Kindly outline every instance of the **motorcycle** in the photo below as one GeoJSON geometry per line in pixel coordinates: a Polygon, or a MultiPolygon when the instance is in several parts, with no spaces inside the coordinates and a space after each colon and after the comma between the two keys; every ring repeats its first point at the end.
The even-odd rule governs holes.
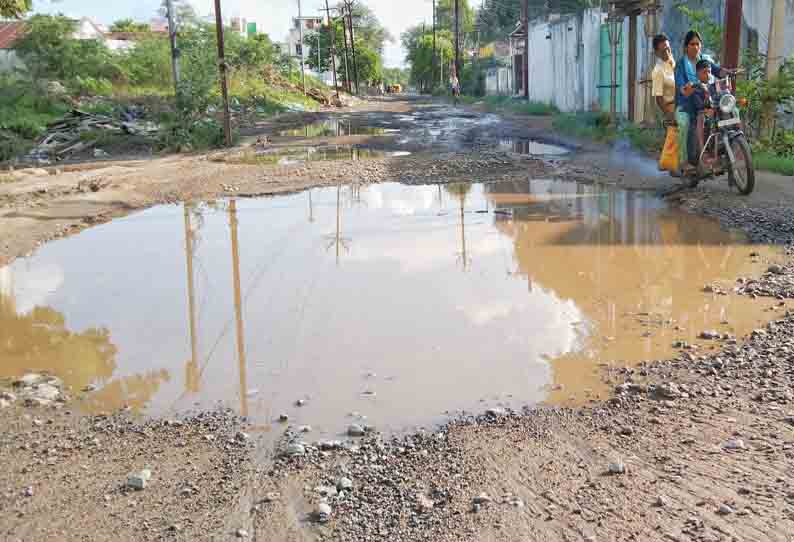
{"type": "Polygon", "coordinates": [[[748,195],[753,192],[755,184],[755,174],[751,149],[744,132],[738,101],[732,91],[731,79],[736,74],[732,72],[726,77],[716,81],[717,96],[712,98],[717,105],[712,116],[706,117],[704,125],[704,138],[705,142],[698,158],[697,172],[690,175],[689,184],[694,188],[702,181],[727,175],[731,186],[735,186],[742,195],[748,195]]]}

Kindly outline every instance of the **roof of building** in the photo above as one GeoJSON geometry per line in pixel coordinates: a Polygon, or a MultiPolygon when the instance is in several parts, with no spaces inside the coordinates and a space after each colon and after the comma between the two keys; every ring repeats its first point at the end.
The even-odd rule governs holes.
{"type": "Polygon", "coordinates": [[[0,49],[11,49],[19,38],[20,39],[25,33],[25,23],[22,21],[0,21],[0,49]]]}

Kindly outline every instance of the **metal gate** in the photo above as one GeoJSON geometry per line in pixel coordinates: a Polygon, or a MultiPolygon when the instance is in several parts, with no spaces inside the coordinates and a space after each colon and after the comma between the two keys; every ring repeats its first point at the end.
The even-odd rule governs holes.
{"type": "MultiPolygon", "coordinates": [[[[611,49],[609,37],[608,24],[602,24],[600,32],[600,49],[599,72],[599,103],[601,111],[610,112],[611,71],[611,49]]],[[[623,85],[624,80],[623,61],[624,33],[621,32],[619,44],[617,50],[617,113],[624,113],[624,93],[625,85],[623,85]]]]}

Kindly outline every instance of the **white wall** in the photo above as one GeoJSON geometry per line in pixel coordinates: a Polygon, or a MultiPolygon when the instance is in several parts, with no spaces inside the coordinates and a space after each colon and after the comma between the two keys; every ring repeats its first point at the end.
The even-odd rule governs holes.
{"type": "Polygon", "coordinates": [[[17,68],[21,68],[24,66],[18,57],[15,51],[7,49],[2,49],[0,52],[0,72],[6,72],[11,71],[17,68]]]}
{"type": "Polygon", "coordinates": [[[513,94],[512,81],[512,73],[509,67],[490,68],[486,75],[486,95],[496,95],[509,96],[513,94]]]}
{"type": "MultiPolygon", "coordinates": [[[[757,31],[759,39],[759,48],[762,52],[766,52],[768,45],[768,37],[770,24],[772,4],[772,0],[752,0],[743,2],[743,21],[746,26],[757,31]]],[[[794,53],[794,0],[786,0],[785,45],[785,57],[791,57],[794,53]]]]}
{"type": "Polygon", "coordinates": [[[528,64],[530,100],[554,105],[562,111],[576,111],[589,110],[594,102],[598,102],[598,77],[600,28],[602,16],[598,10],[587,10],[583,15],[560,19],[551,23],[540,23],[530,27],[528,64]]]}

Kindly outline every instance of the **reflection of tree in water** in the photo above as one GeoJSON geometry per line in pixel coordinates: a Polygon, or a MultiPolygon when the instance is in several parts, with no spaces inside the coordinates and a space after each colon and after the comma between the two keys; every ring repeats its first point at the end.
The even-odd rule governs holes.
{"type": "Polygon", "coordinates": [[[6,377],[17,376],[31,369],[50,369],[62,378],[67,385],[75,389],[81,389],[95,381],[107,381],[116,369],[115,357],[118,349],[110,342],[110,332],[106,329],[89,329],[81,333],[73,333],[66,329],[64,315],[50,308],[37,307],[27,314],[17,314],[13,297],[0,295],[0,376],[6,377]]]}
{"type": "Polygon", "coordinates": [[[128,407],[137,412],[145,408],[150,399],[156,394],[162,383],[170,381],[170,375],[167,370],[161,369],[141,375],[135,375],[114,380],[106,384],[98,391],[88,397],[84,405],[89,412],[96,413],[101,411],[112,412],[128,407]]]}
{"type": "Polygon", "coordinates": [[[62,378],[66,386],[75,391],[80,391],[90,384],[98,384],[102,389],[91,395],[88,402],[91,409],[110,411],[129,405],[135,409],[142,409],[159,388],[162,382],[169,380],[169,374],[165,370],[111,380],[116,368],[117,347],[111,342],[110,331],[105,328],[92,328],[79,333],[67,330],[65,318],[60,312],[48,307],[36,307],[28,314],[18,314],[13,296],[0,294],[0,377],[17,377],[31,370],[46,370],[62,378]]]}

